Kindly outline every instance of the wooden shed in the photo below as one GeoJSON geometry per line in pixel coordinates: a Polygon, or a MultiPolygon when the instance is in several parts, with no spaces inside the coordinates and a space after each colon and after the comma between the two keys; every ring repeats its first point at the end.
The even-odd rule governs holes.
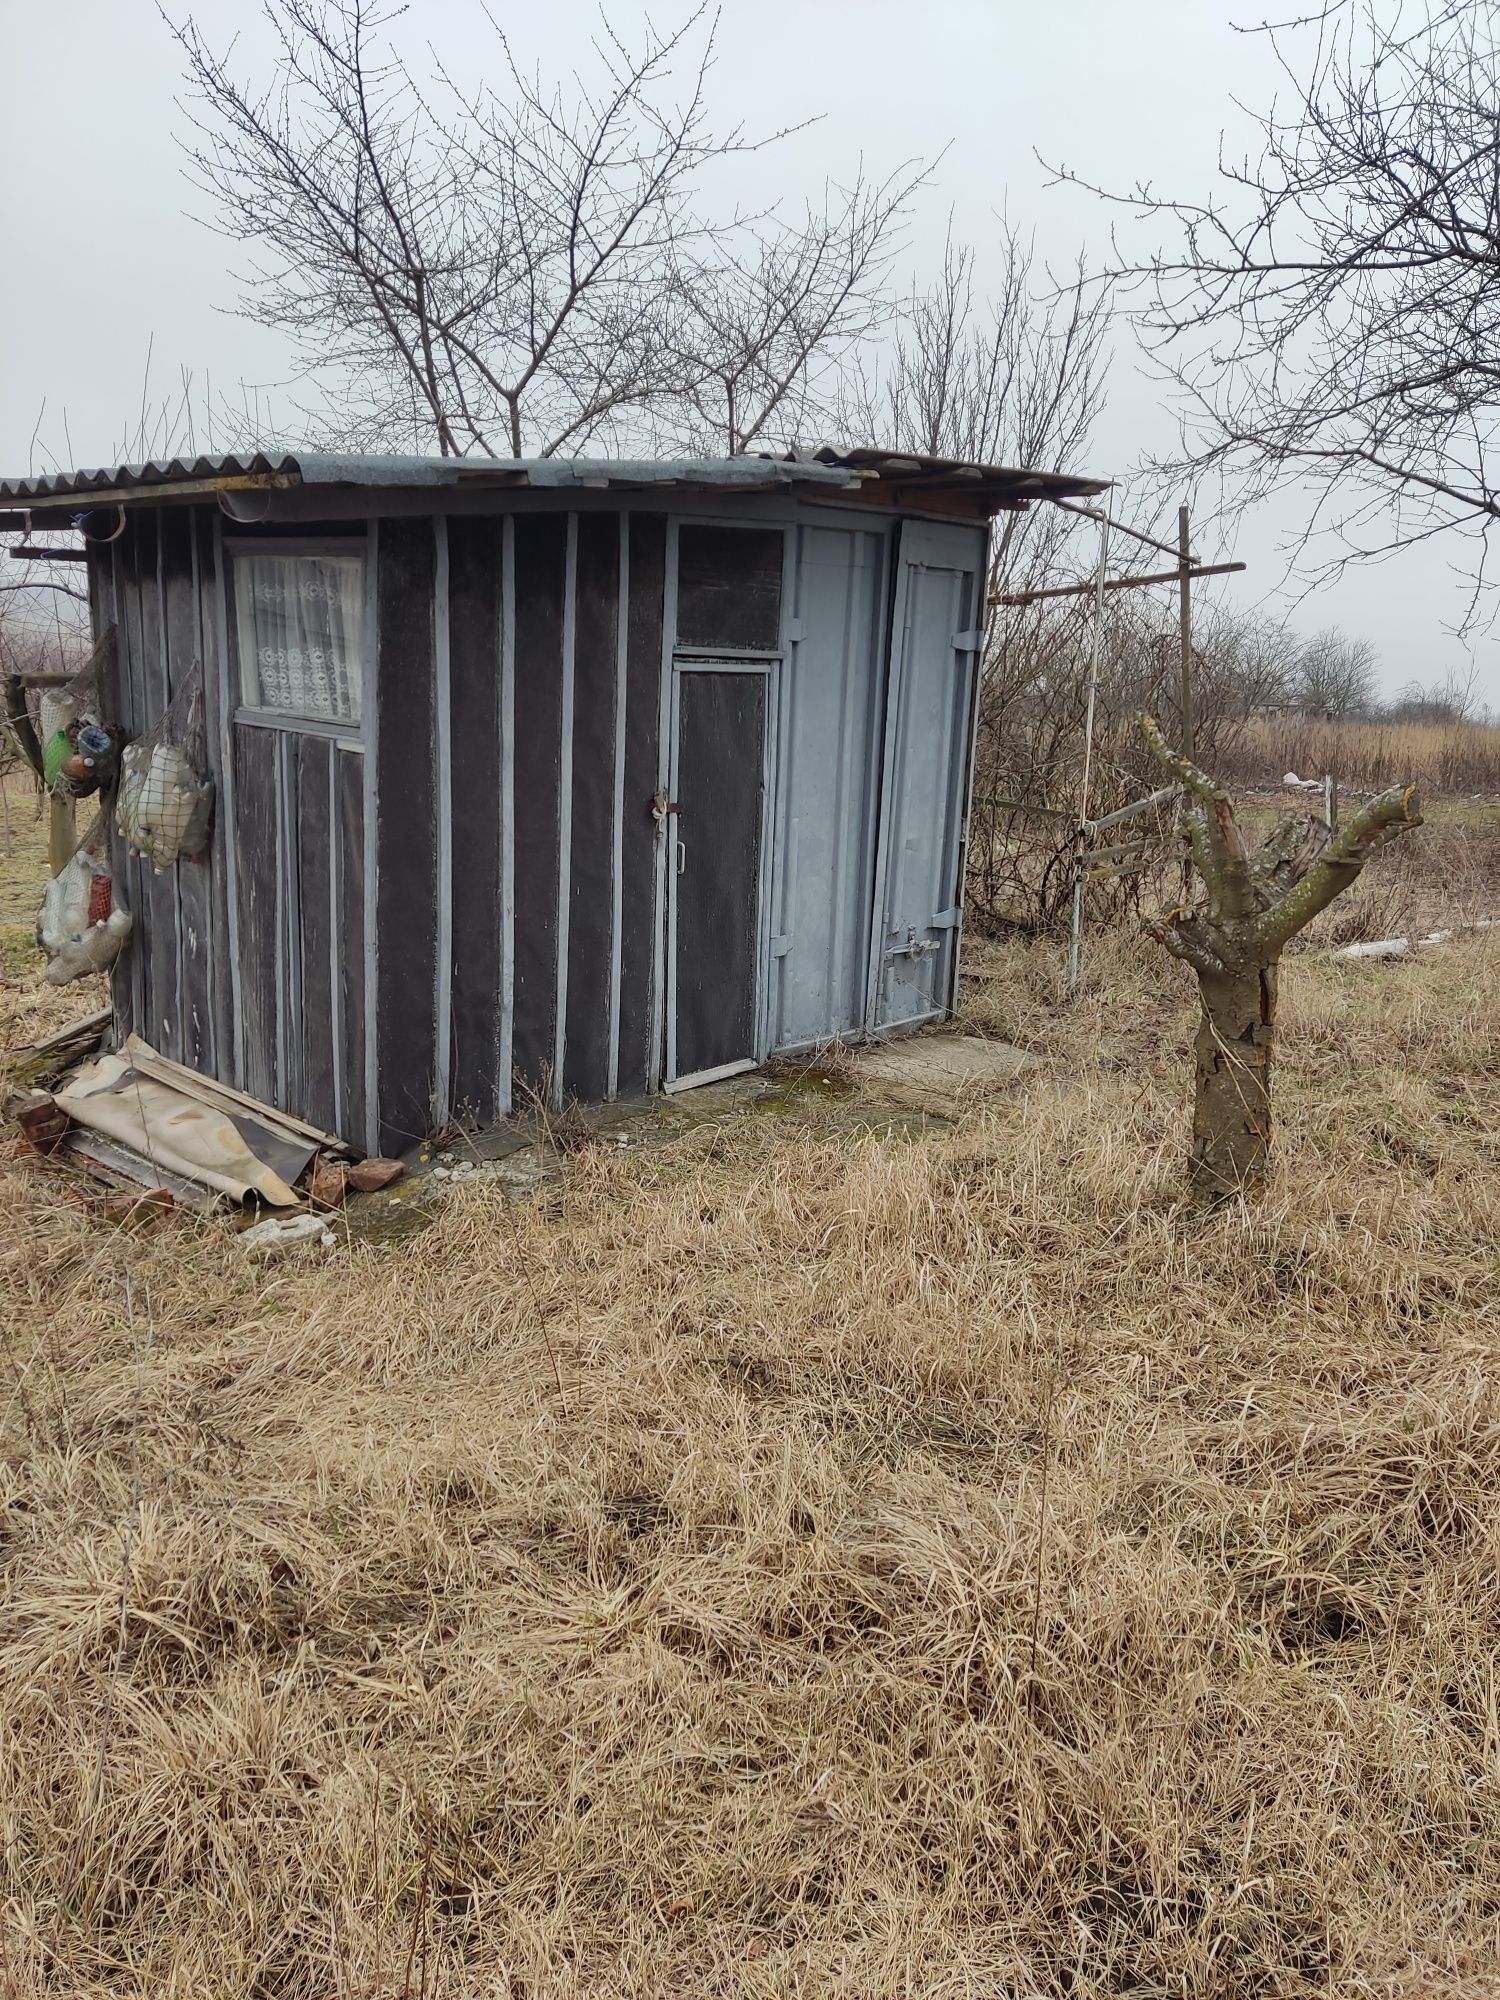
{"type": "Polygon", "coordinates": [[[200,670],[217,810],[207,858],[157,873],[132,853],[116,857],[136,929],[113,975],[117,1031],[377,1151],[398,1151],[455,1116],[492,1121],[535,1092],[553,1103],[685,1087],[828,1041],[894,1033],[946,1015],[955,995],[989,520],[999,510],[1102,490],[1090,480],[865,450],[680,462],[343,458],[294,453],[186,460],[0,483],[0,526],[80,530],[96,636],[115,627],[113,714],[131,734],[148,729],[185,678],[200,670]]]}

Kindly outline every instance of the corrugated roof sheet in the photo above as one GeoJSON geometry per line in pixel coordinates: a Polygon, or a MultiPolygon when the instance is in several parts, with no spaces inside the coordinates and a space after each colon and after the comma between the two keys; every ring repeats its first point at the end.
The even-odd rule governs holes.
{"type": "Polygon", "coordinates": [[[875,480],[904,488],[961,491],[983,504],[1055,496],[1085,496],[1105,490],[1103,481],[865,448],[842,449],[824,446],[784,454],[669,460],[574,458],[497,459],[407,456],[363,456],[278,451],[186,457],[47,475],[0,478],[0,502],[32,506],[98,494],[125,495],[173,485],[264,480],[272,484],[350,487],[528,487],[536,489],[673,487],[754,490],[799,485],[849,489],[875,480]]]}

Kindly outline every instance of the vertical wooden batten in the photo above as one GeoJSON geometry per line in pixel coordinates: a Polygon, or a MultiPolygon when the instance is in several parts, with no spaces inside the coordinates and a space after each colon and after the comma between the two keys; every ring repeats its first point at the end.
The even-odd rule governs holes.
{"type": "Polygon", "coordinates": [[[622,907],[619,964],[619,1012],[615,1088],[626,1096],[644,1091],[649,1083],[656,932],[657,827],[649,804],[657,789],[662,669],[666,524],[663,515],[641,512],[628,516],[628,586],[622,620],[626,630],[626,683],[624,703],[624,765],[621,821],[620,890],[622,907]]]}
{"type": "Polygon", "coordinates": [[[289,773],[293,781],[289,799],[295,842],[296,929],[294,957],[294,1071],[300,1100],[295,1109],[325,1129],[336,1129],[333,938],[330,932],[330,887],[334,877],[333,822],[330,810],[330,775],[334,754],[334,743],[322,735],[288,731],[289,773]]]}
{"type": "MultiPolygon", "coordinates": [[[[176,1004],[179,1044],[176,1054],[187,1066],[211,1072],[214,1060],[211,943],[213,921],[210,866],[207,854],[197,859],[181,858],[169,871],[174,907],[177,981],[176,1004]]],[[[188,509],[175,508],[162,510],[158,549],[158,580],[167,683],[172,699],[184,693],[197,670],[204,723],[204,742],[208,743],[208,698],[202,684],[202,654],[193,521],[188,509]]]]}
{"type": "MultiPolygon", "coordinates": [[[[131,910],[134,923],[124,951],[114,964],[110,977],[114,1038],[118,1046],[141,1018],[139,1000],[140,968],[139,942],[134,926],[140,915],[134,898],[128,852],[116,826],[110,843],[111,863],[120,900],[131,910]]],[[[113,684],[107,692],[109,717],[128,731],[133,719],[127,625],[119,541],[112,543],[104,559],[108,566],[110,611],[116,634],[113,662],[113,684]]]]}
{"type": "Polygon", "coordinates": [[[507,1116],[514,1107],[513,1042],[515,999],[515,710],[516,595],[515,578],[515,525],[513,515],[505,515],[502,528],[501,591],[499,622],[500,672],[500,777],[499,800],[500,840],[500,1000],[497,1045],[498,1110],[507,1116]]]}
{"type": "Polygon", "coordinates": [[[549,1100],[554,1110],[561,1110],[563,1102],[566,1041],[572,846],[572,792],[577,600],[578,516],[570,511],[567,517],[564,594],[563,598],[558,842],[557,926],[554,1030],[549,1100]]]}
{"type": "Polygon", "coordinates": [[[434,1125],[446,1122],[452,1112],[452,1017],[454,925],[453,892],[453,783],[450,618],[450,555],[447,517],[439,514],[434,521],[433,638],[433,710],[436,865],[435,1017],[433,1086],[431,1116],[434,1125]]]}
{"type": "Polygon", "coordinates": [[[228,924],[231,893],[226,850],[233,831],[226,802],[227,728],[219,636],[215,602],[218,587],[210,521],[204,509],[196,507],[190,511],[191,557],[196,655],[201,663],[205,746],[215,789],[209,848],[202,864],[208,904],[207,947],[209,1006],[210,1074],[229,1076],[233,1062],[232,960],[228,924]]]}
{"type": "Polygon", "coordinates": [[[342,918],[343,848],[338,776],[339,754],[336,743],[327,743],[327,850],[329,1018],[332,1061],[332,1130],[341,1135],[346,1131],[347,1095],[345,1084],[346,1052],[344,1037],[343,975],[344,929],[342,918]]]}
{"type": "Polygon", "coordinates": [[[617,591],[614,722],[615,728],[612,810],[611,904],[607,1095],[611,1101],[618,1096],[623,940],[624,803],[630,611],[630,514],[622,510],[619,520],[618,586],[617,591]]]}
{"type": "MultiPolygon", "coordinates": [[[[187,1061],[184,1013],[184,991],[179,869],[175,866],[164,872],[161,883],[165,893],[161,901],[169,908],[172,931],[172,977],[170,987],[157,995],[161,1017],[159,1049],[176,1059],[187,1061]]],[[[163,509],[156,511],[155,613],[157,641],[161,656],[161,677],[168,705],[176,692],[179,664],[173,657],[168,610],[165,572],[166,546],[171,524],[179,518],[173,510],[163,509]]]]}
{"type": "Polygon", "coordinates": [[[216,510],[211,525],[213,568],[212,598],[216,641],[215,677],[218,688],[218,792],[214,829],[217,866],[222,876],[229,964],[227,981],[230,1015],[231,1080],[237,1088],[246,1089],[237,844],[239,831],[237,821],[234,728],[233,720],[239,701],[239,688],[233,676],[229,628],[229,585],[221,516],[216,510]]]}
{"type": "MultiPolygon", "coordinates": [[[[658,823],[656,836],[653,935],[653,970],[646,1086],[654,1091],[661,1083],[665,1058],[666,1012],[666,983],[668,975],[667,902],[668,830],[665,819],[658,823]]],[[[677,524],[670,520],[667,526],[660,661],[657,789],[663,798],[669,798],[672,767],[671,729],[678,562],[677,524]]]]}
{"type": "Polygon", "coordinates": [[[378,1089],[379,1033],[377,1000],[379,967],[377,936],[379,876],[378,814],[379,810],[378,765],[380,726],[377,700],[380,617],[378,578],[381,538],[379,519],[372,517],[367,521],[361,708],[364,746],[362,777],[362,937],[363,987],[360,995],[364,1064],[364,1145],[371,1154],[380,1152],[379,1094],[378,1089]]]}

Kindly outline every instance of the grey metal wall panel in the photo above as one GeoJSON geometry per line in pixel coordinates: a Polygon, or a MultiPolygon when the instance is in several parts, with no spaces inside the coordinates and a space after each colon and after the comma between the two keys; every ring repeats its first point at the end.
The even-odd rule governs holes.
{"type": "Polygon", "coordinates": [[[874,866],[880,735],[885,689],[884,610],[885,536],[882,532],[806,527],[799,532],[795,640],[782,679],[773,926],[770,1043],[775,1049],[803,1047],[863,1030],[874,866]]]}

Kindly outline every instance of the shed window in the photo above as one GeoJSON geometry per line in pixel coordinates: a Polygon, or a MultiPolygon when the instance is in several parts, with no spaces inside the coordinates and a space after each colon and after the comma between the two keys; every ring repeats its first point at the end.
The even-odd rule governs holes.
{"type": "Polygon", "coordinates": [[[361,716],[364,558],[358,554],[298,554],[237,552],[234,567],[242,701],[246,707],[309,719],[357,723],[361,716]]]}
{"type": "Polygon", "coordinates": [[[680,646],[723,650],[775,652],[780,646],[780,601],[785,539],[782,531],[684,524],[678,530],[677,642],[680,646]]]}

